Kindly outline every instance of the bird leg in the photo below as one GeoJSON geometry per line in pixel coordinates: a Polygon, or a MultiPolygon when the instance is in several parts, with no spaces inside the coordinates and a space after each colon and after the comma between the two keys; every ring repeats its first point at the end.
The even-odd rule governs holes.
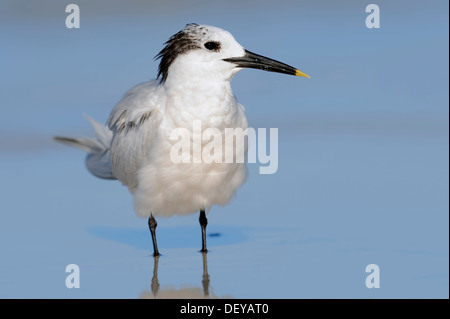
{"type": "Polygon", "coordinates": [[[206,243],[206,233],[207,219],[205,214],[205,210],[201,209],[200,214],[199,221],[201,226],[202,232],[202,247],[201,252],[207,252],[206,243]]]}
{"type": "Polygon", "coordinates": [[[156,236],[156,232],[157,223],[153,215],[151,215],[148,221],[148,223],[152,238],[153,246],[154,251],[153,256],[159,256],[160,254],[157,247],[156,236]]]}

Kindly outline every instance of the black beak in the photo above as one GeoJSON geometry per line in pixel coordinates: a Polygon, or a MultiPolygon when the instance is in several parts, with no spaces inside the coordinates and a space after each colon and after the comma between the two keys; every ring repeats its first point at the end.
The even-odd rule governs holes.
{"type": "Polygon", "coordinates": [[[287,74],[292,75],[300,76],[309,78],[309,76],[304,73],[293,67],[278,61],[256,54],[245,49],[245,55],[241,57],[229,58],[223,59],[224,61],[229,62],[234,64],[240,68],[253,68],[267,71],[287,74]]]}

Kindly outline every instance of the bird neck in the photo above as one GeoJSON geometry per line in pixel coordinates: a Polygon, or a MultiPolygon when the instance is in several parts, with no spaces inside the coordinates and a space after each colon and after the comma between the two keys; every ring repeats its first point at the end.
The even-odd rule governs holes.
{"type": "Polygon", "coordinates": [[[184,80],[182,76],[178,77],[171,77],[169,76],[164,84],[165,93],[165,112],[169,113],[171,118],[178,122],[173,125],[183,127],[187,125],[191,126],[193,120],[202,120],[202,125],[218,127],[222,126],[230,116],[233,117],[238,111],[238,106],[231,89],[230,81],[221,81],[199,78],[184,80]]]}

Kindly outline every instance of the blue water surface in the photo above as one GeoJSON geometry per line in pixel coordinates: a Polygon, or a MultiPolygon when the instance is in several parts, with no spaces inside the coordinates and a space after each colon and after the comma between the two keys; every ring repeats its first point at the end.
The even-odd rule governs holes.
{"type": "MultiPolygon", "coordinates": [[[[228,29],[245,48],[295,66],[311,76],[311,80],[255,70],[242,70],[233,81],[234,94],[245,107],[251,125],[256,128],[278,128],[278,172],[273,175],[259,175],[259,163],[249,164],[250,176],[233,201],[225,207],[214,207],[208,215],[208,268],[211,296],[242,298],[449,298],[449,243],[448,14],[448,1],[379,1],[381,29],[366,29],[365,1],[221,1],[177,1],[172,3],[151,1],[77,1],[81,12],[80,29],[66,29],[65,1],[2,1],[0,5],[0,185],[1,203],[0,226],[0,298],[137,298],[150,295],[154,264],[147,222],[134,214],[131,194],[119,182],[96,179],[85,170],[83,152],[57,144],[51,138],[55,135],[73,136],[94,134],[82,112],[104,123],[114,105],[132,85],[155,78],[158,62],[153,60],[168,37],[190,22],[209,24],[228,29]],[[68,289],[65,284],[67,264],[77,264],[80,269],[80,289],[68,289]],[[380,289],[368,289],[365,284],[368,264],[378,264],[380,271],[380,289]]],[[[158,244],[163,255],[157,260],[161,296],[192,287],[201,292],[203,269],[198,215],[158,219],[158,244]]]]}

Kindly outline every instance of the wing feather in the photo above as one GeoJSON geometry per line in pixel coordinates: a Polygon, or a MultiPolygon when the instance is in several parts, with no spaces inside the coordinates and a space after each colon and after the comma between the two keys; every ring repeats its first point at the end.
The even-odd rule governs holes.
{"type": "Polygon", "coordinates": [[[158,99],[158,91],[160,87],[157,81],[153,81],[140,84],[129,90],[119,102],[112,111],[107,123],[108,126],[114,135],[111,145],[111,164],[114,175],[132,191],[138,186],[137,173],[149,155],[151,140],[156,128],[157,114],[161,103],[158,99]]]}

